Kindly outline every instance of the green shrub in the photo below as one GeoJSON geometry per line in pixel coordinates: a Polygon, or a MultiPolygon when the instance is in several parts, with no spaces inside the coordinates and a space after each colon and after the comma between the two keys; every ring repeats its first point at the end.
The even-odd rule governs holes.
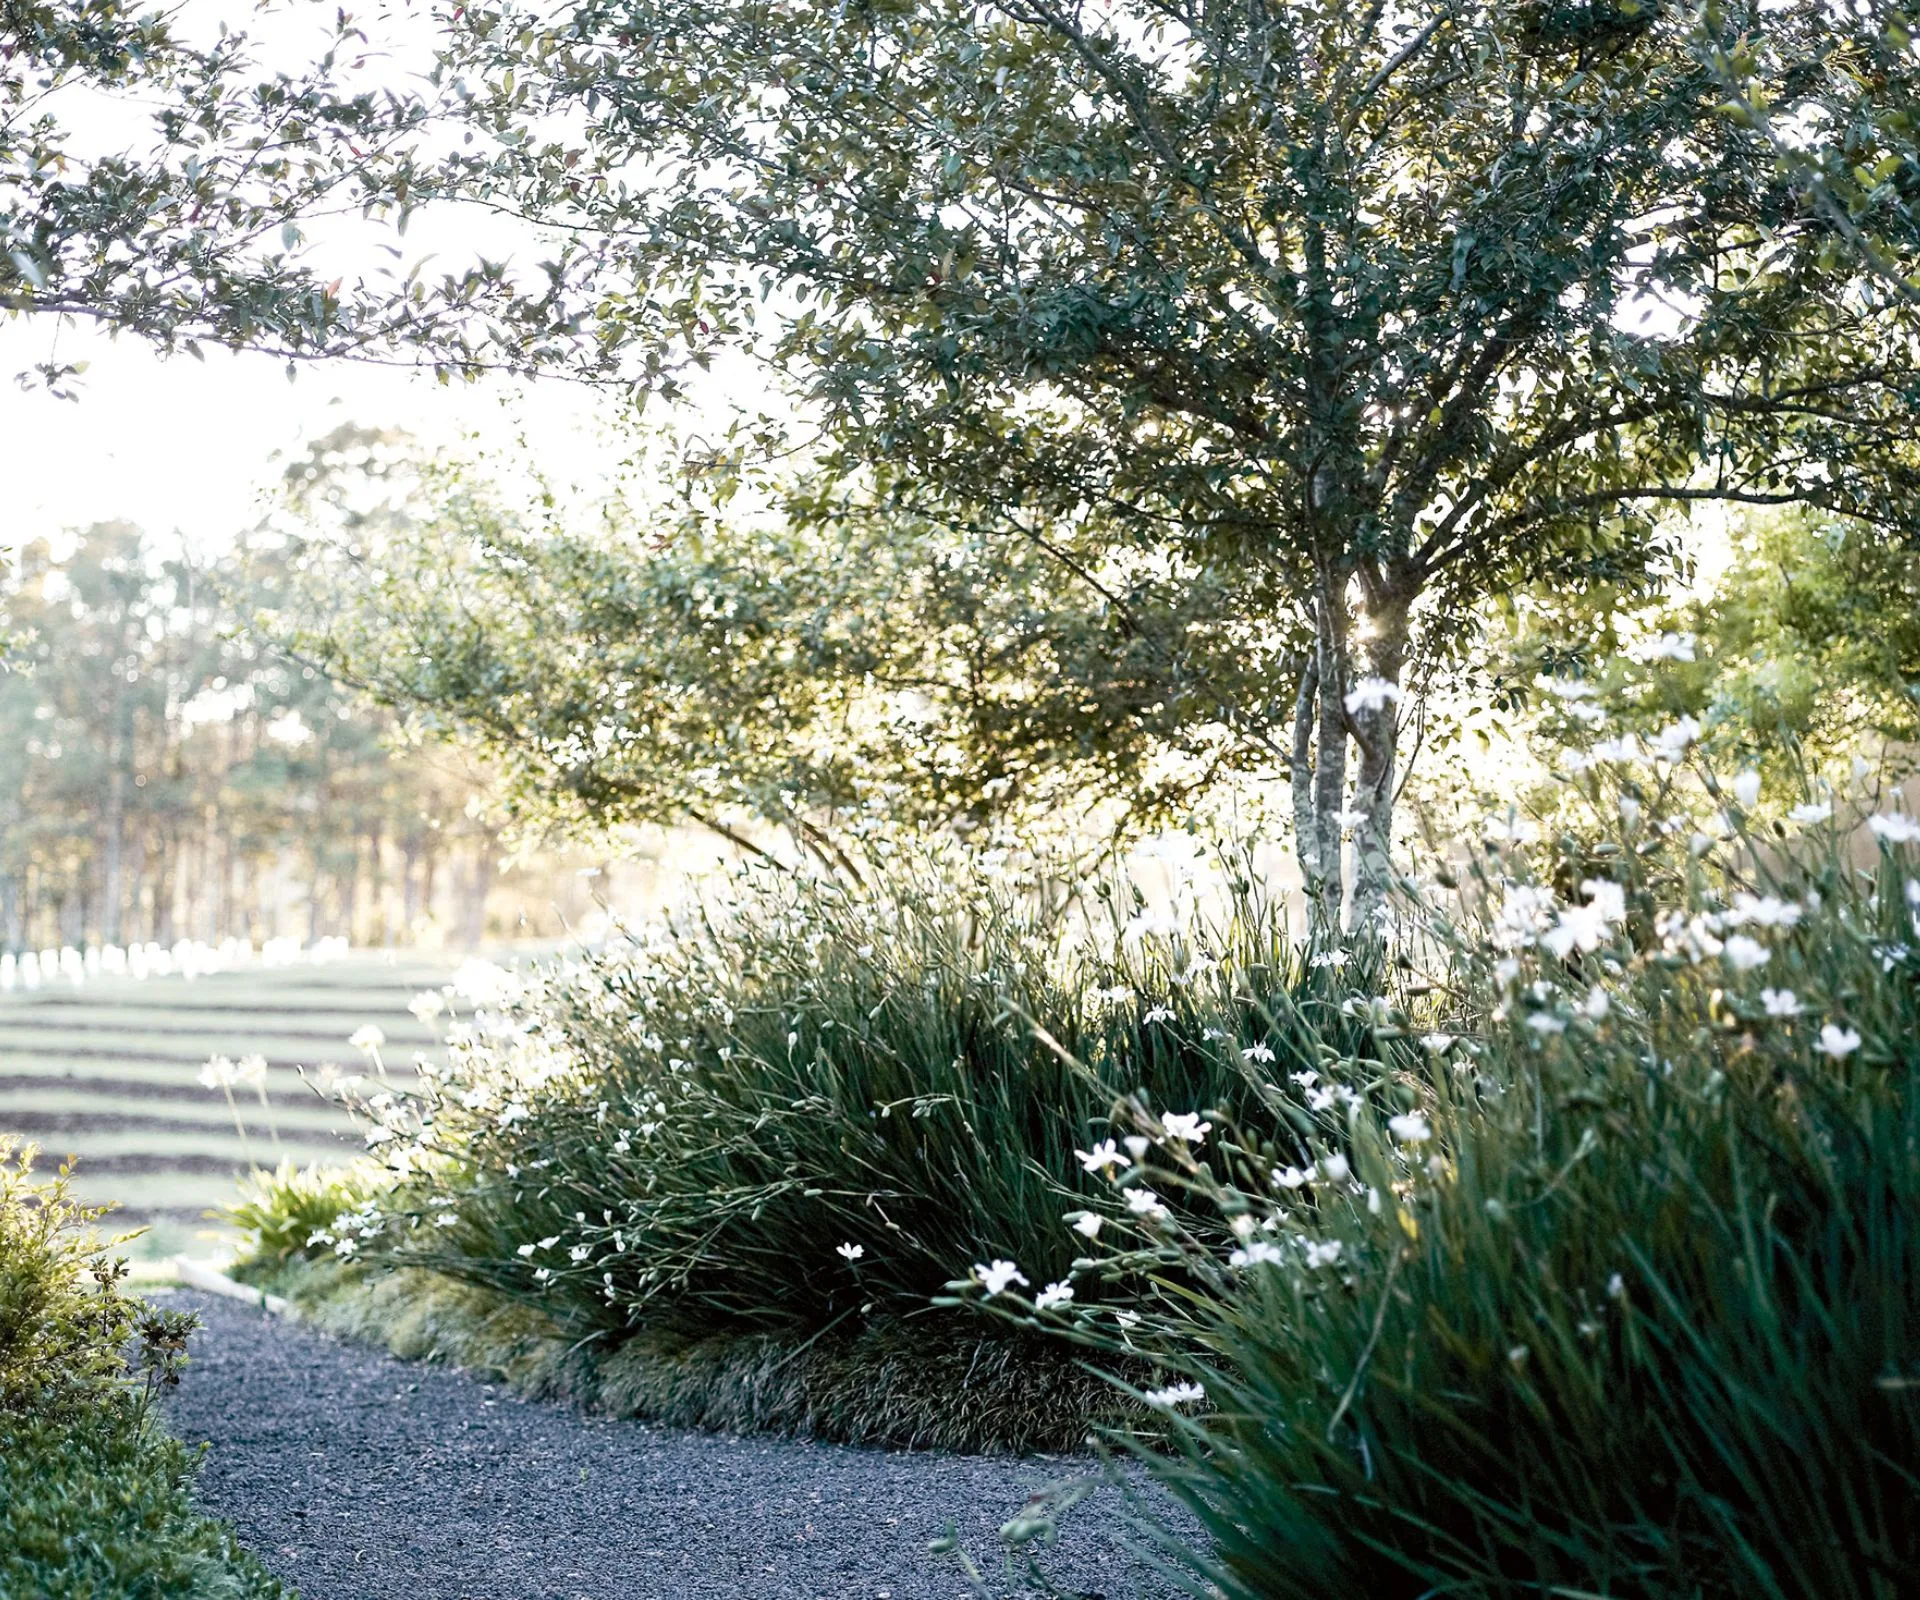
{"type": "Polygon", "coordinates": [[[109,1258],[96,1229],[110,1208],[81,1206],[71,1198],[68,1167],[45,1182],[34,1177],[36,1148],[0,1134],[0,1415],[65,1416],[82,1412],[118,1392],[134,1368],[144,1410],[156,1388],[173,1382],[193,1319],[153,1308],[120,1292],[126,1264],[109,1258]]]}
{"type": "Polygon", "coordinates": [[[974,1320],[933,1335],[926,1320],[880,1317],[814,1333],[723,1329],[703,1333],[646,1327],[615,1343],[583,1342],[527,1300],[416,1268],[388,1270],[329,1257],[293,1262],[257,1279],[292,1301],[303,1322],[339,1336],[375,1343],[402,1359],[443,1362],[483,1376],[527,1398],[563,1401],[603,1413],[728,1432],[774,1431],[867,1445],[971,1451],[1077,1450],[1085,1443],[1090,1424],[1120,1426],[1140,1411],[1066,1349],[1035,1334],[1009,1338],[1005,1329],[974,1320]]]}
{"type": "Polygon", "coordinates": [[[235,1268],[242,1276],[259,1277],[313,1252],[317,1238],[332,1231],[342,1214],[363,1206],[389,1182],[385,1175],[365,1161],[346,1166],[297,1168],[284,1160],[272,1173],[257,1170],[240,1181],[241,1197],[224,1208],[224,1219],[243,1233],[242,1261],[235,1268]]]}
{"type": "Polygon", "coordinates": [[[0,1595],[69,1600],[131,1596],[201,1600],[277,1596],[281,1589],[236,1548],[224,1528],[193,1513],[188,1497],[194,1457],[155,1426],[151,1408],[157,1391],[175,1381],[195,1318],[154,1308],[120,1292],[126,1263],[108,1257],[96,1228],[105,1211],[73,1202],[66,1167],[47,1182],[34,1177],[35,1149],[0,1135],[0,1595]]]}
{"type": "MultiPolygon", "coordinates": [[[[1410,1109],[1383,1120],[1379,1091],[1328,1107],[1341,1125],[1303,1142],[1290,1129],[1215,1126],[1200,1150],[1169,1137],[1115,1182],[1205,1193],[1239,1235],[1230,1256],[1172,1212],[1133,1238],[1118,1206],[1100,1236],[1115,1253],[1083,1276],[1122,1270],[1131,1254],[1178,1263],[1186,1291],[1147,1302],[1142,1331],[1196,1389],[1165,1388],[1156,1398],[1170,1448],[1142,1457],[1205,1526],[1208,1548],[1163,1525],[1162,1543],[1207,1591],[1235,1599],[1604,1596],[1629,1600],[1888,1600],[1920,1589],[1920,869],[1897,821],[1873,871],[1857,871],[1837,834],[1752,838],[1725,855],[1706,833],[1665,829],[1661,796],[1631,796],[1614,839],[1565,839],[1535,873],[1513,852],[1484,864],[1465,897],[1479,924],[1454,930],[1443,985],[1455,1014],[1393,1091],[1410,1109]]],[[[1119,1350],[1098,1315],[1073,1308],[1074,1336],[1119,1350]]],[[[1320,1071],[1336,1084],[1370,1075],[1330,1050],[1320,1071]]],[[[1142,1131],[1164,1136],[1164,1121],[1138,1107],[1142,1131]]]]}
{"type": "Polygon", "coordinates": [[[489,997],[449,1033],[451,1067],[410,1096],[382,1093],[362,1106],[399,1184],[390,1195],[343,1216],[315,1248],[429,1268],[536,1304],[574,1339],[769,1334],[788,1344],[831,1333],[838,1346],[872,1321],[919,1334],[925,1373],[941,1372],[940,1346],[980,1339],[970,1317],[930,1313],[930,1302],[977,1265],[1013,1259],[1034,1283],[1065,1280],[1085,1241],[1068,1224],[1105,1185],[1075,1154],[1099,1139],[1118,1096],[1241,1113],[1293,1093],[1280,1074],[1302,1046],[1301,1015],[1317,1015],[1319,1032],[1371,1051],[1369,1030],[1341,1013],[1344,952],[1313,965],[1245,874],[1226,868],[1214,916],[1157,914],[1123,882],[1080,894],[996,857],[904,850],[862,889],[763,872],[748,874],[733,901],[570,964],[516,994],[489,997]]]}
{"type": "Polygon", "coordinates": [[[77,1417],[0,1415],[0,1595],[63,1600],[268,1600],[285,1592],[240,1548],[224,1526],[196,1514],[189,1500],[197,1454],[146,1425],[135,1397],[119,1393],[77,1417]]]}

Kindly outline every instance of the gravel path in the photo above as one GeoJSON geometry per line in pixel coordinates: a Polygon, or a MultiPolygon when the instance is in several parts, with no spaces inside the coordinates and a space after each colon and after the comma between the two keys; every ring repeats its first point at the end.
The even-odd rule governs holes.
{"type": "MultiPolygon", "coordinates": [[[[861,1449],[663,1428],[522,1401],[457,1371],[399,1361],[228,1300],[182,1292],[175,1301],[203,1318],[181,1386],[168,1404],[172,1428],[189,1443],[210,1442],[197,1493],[204,1510],[233,1522],[246,1545],[307,1600],[948,1600],[968,1592],[952,1559],[930,1557],[925,1546],[950,1521],[989,1574],[998,1558],[995,1531],[1035,1488],[1072,1473],[1077,1463],[1039,1457],[1016,1461],[861,1449]]],[[[1120,1547],[1104,1489],[1074,1514],[1046,1568],[1062,1588],[1109,1600],[1160,1600],[1166,1591],[1120,1547]]]]}

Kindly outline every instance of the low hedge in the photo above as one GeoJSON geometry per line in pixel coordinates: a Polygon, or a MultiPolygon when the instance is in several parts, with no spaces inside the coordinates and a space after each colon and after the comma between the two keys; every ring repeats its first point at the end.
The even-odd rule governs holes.
{"type": "Polygon", "coordinates": [[[287,1592],[239,1547],[227,1527],[195,1513],[189,1497],[198,1454],[157,1430],[143,1426],[135,1401],[123,1395],[77,1419],[0,1415],[0,1594],[25,1600],[267,1600],[287,1592]]]}

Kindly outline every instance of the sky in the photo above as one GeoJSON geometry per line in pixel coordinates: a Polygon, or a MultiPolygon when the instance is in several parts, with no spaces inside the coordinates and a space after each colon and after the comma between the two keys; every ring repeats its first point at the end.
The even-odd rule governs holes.
{"type": "MultiPolygon", "coordinates": [[[[270,357],[209,350],[204,364],[182,354],[168,359],[131,335],[116,341],[97,328],[30,317],[0,320],[0,551],[97,521],[122,518],[141,524],[165,546],[176,533],[191,549],[215,548],[257,520],[283,461],[342,422],[404,427],[429,444],[496,460],[526,451],[548,475],[590,494],[608,484],[627,452],[614,426],[614,403],[572,384],[499,381],[442,388],[429,374],[347,363],[307,365],[289,383],[284,365],[270,357]],[[12,380],[53,357],[89,363],[76,400],[63,401],[12,380]]],[[[188,0],[174,12],[181,32],[210,39],[221,24],[247,31],[263,66],[296,70],[323,46],[333,7],[310,0],[188,0]]],[[[431,64],[434,20],[428,0],[371,0],[363,20],[378,47],[365,51],[361,83],[400,87],[431,64]]],[[[403,242],[408,260],[438,257],[444,267],[475,253],[532,261],[544,253],[538,238],[511,236],[492,220],[458,213],[422,217],[403,242]]],[[[137,150],[145,138],[150,107],[82,88],[61,91],[56,109],[82,150],[137,150]]],[[[345,222],[311,228],[308,249],[354,273],[376,265],[369,239],[345,222]]]]}
{"type": "Polygon", "coordinates": [[[404,427],[430,444],[493,458],[525,449],[548,472],[587,494],[603,483],[622,455],[611,404],[576,385],[555,382],[440,386],[429,374],[345,363],[305,366],[290,383],[282,363],[268,357],[209,350],[204,364],[182,354],[166,359],[131,336],[114,341],[95,331],[24,319],[0,324],[0,547],[12,547],[98,521],[124,517],[169,543],[176,532],[192,550],[214,549],[257,520],[283,461],[342,422],[404,427]],[[62,359],[88,361],[75,400],[57,400],[41,389],[23,390],[10,379],[57,349],[62,359]]]}

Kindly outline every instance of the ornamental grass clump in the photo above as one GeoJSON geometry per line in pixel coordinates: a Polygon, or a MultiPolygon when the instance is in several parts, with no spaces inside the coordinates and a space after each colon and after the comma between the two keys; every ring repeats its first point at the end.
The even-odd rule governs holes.
{"type": "MultiPolygon", "coordinates": [[[[1075,1282],[1161,1264],[1184,1288],[1149,1301],[1129,1337],[1150,1339],[1165,1375],[1145,1401],[1161,1416],[1163,1449],[1141,1459],[1201,1521],[1207,1543],[1165,1524],[1158,1537],[1204,1592],[1248,1600],[1349,1593],[1389,1600],[1441,1595],[1879,1600],[1920,1592],[1920,856],[1920,830],[1896,811],[1846,837],[1808,801],[1804,826],[1754,824],[1755,783],[1694,789],[1719,816],[1684,815],[1680,750],[1656,763],[1590,768],[1576,782],[1593,813],[1540,851],[1494,848],[1460,873],[1455,917],[1432,919],[1447,956],[1433,998],[1448,1008],[1397,1085],[1411,1104],[1383,1117],[1376,1097],[1347,1100],[1333,1130],[1213,1125],[1203,1146],[1172,1136],[1171,1119],[1135,1108],[1145,1159],[1116,1167],[1099,1239],[1075,1282]],[[1227,1249],[1171,1211],[1140,1227],[1125,1198],[1145,1186],[1211,1203],[1235,1236],[1227,1249]]],[[[1128,1345],[1077,1301],[1048,1308],[1007,1294],[1000,1306],[1116,1354],[1128,1345]]]]}
{"type": "Polygon", "coordinates": [[[901,845],[863,887],[749,869],[730,899],[484,997],[449,1031],[451,1066],[406,1095],[384,1092],[363,1103],[370,1138],[400,1182],[391,1197],[343,1219],[323,1248],[425,1266],[534,1301],[581,1334],[649,1327],[814,1330],[876,1316],[920,1315],[955,1277],[999,1261],[1040,1284],[1065,1279],[1086,1240],[1067,1224],[1105,1185],[1087,1154],[1120,1097],[1241,1116],[1280,1093],[1305,1041],[1297,1018],[1321,1013],[1319,1030],[1370,1052],[1369,1029],[1340,1011],[1349,954],[1299,948],[1250,875],[1230,861],[1214,877],[1216,893],[1154,910],[1132,887],[948,848],[901,845]]]}

